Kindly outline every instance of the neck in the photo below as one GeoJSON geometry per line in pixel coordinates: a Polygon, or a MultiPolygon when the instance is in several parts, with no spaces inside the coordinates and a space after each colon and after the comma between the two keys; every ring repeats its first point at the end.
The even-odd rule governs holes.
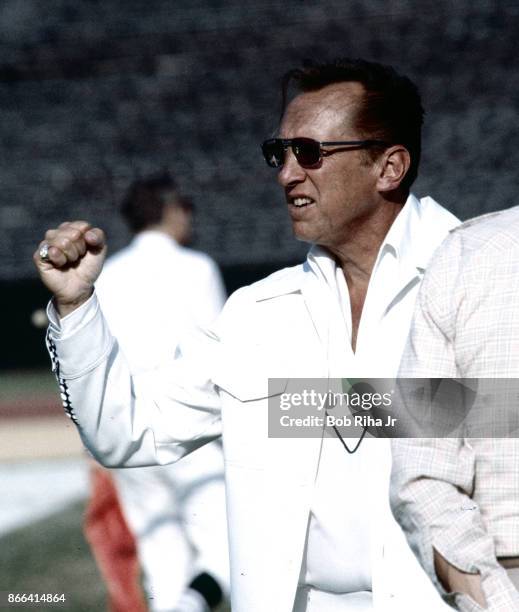
{"type": "Polygon", "coordinates": [[[368,284],[380,248],[395,219],[403,207],[403,202],[384,201],[377,209],[375,214],[365,219],[356,220],[345,232],[346,238],[337,245],[324,247],[335,257],[338,264],[342,269],[349,286],[353,283],[368,284]]]}
{"type": "Polygon", "coordinates": [[[152,231],[160,233],[168,237],[173,239],[178,242],[178,237],[177,239],[176,233],[172,227],[166,224],[162,223],[157,224],[146,227],[144,231],[152,231]]]}
{"type": "Polygon", "coordinates": [[[352,350],[356,352],[357,336],[364,304],[372,271],[381,246],[390,228],[403,206],[401,202],[384,202],[377,210],[377,214],[366,220],[355,223],[355,227],[348,228],[347,234],[349,238],[337,247],[326,247],[333,254],[345,277],[350,297],[352,328],[352,350]]]}

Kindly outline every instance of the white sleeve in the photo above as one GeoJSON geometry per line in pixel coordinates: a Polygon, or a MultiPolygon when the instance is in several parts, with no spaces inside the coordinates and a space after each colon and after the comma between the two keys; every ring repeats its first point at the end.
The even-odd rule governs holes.
{"type": "MultiPolygon", "coordinates": [[[[220,401],[211,379],[211,365],[220,342],[214,333],[201,331],[188,351],[196,354],[196,361],[180,356],[155,374],[154,392],[143,395],[135,392],[136,386],[115,338],[111,334],[95,294],[85,304],[60,321],[52,305],[48,309],[50,324],[47,336],[47,345],[60,387],[65,410],[77,426],[84,444],[97,459],[106,466],[138,466],[171,463],[206,443],[221,435],[220,401]]],[[[149,389],[149,384],[141,388],[149,389]]]]}

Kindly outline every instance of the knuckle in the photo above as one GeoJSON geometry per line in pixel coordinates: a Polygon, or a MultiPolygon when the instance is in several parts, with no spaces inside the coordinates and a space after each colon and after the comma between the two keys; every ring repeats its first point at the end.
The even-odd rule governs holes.
{"type": "Polygon", "coordinates": [[[98,228],[96,228],[95,231],[98,240],[98,244],[104,244],[106,241],[106,237],[105,233],[102,229],[98,228]]]}
{"type": "Polygon", "coordinates": [[[62,249],[66,250],[67,249],[71,246],[71,241],[69,237],[67,236],[61,236],[57,242],[57,246],[62,249]]]}
{"type": "Polygon", "coordinates": [[[62,265],[67,262],[67,256],[61,249],[57,248],[53,250],[52,257],[52,261],[57,263],[58,265],[62,265]]]}
{"type": "Polygon", "coordinates": [[[80,230],[76,228],[72,228],[70,231],[69,236],[70,240],[75,242],[80,240],[81,239],[83,235],[81,231],[80,230]]]}
{"type": "Polygon", "coordinates": [[[71,226],[78,229],[78,230],[82,231],[82,232],[91,227],[90,223],[84,220],[78,220],[71,223],[71,226]]]}

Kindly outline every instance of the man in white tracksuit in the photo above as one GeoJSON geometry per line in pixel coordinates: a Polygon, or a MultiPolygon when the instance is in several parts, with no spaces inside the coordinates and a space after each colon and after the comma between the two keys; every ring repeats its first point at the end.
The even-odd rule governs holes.
{"type": "MultiPolygon", "coordinates": [[[[109,258],[95,287],[106,318],[132,373],[144,389],[155,370],[172,357],[181,337],[194,329],[208,327],[220,312],[225,300],[225,292],[218,268],[212,259],[205,254],[186,247],[191,235],[192,205],[178,193],[173,178],[167,173],[160,173],[135,180],[123,199],[121,213],[135,236],[130,245],[109,258]]],[[[204,582],[215,581],[209,588],[228,591],[228,558],[222,447],[220,441],[214,441],[175,465],[137,469],[120,469],[112,471],[124,515],[135,538],[150,610],[154,612],[203,612],[208,609],[203,594],[187,587],[198,576],[195,586],[204,591],[204,582]]]]}

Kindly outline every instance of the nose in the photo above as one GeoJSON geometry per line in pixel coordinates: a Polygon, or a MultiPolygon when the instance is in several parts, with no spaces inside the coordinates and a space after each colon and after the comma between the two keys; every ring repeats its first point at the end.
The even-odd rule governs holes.
{"type": "Polygon", "coordinates": [[[289,147],[285,155],[284,165],[280,170],[277,178],[280,185],[285,188],[304,181],[306,177],[306,171],[299,165],[291,148],[289,147]]]}

